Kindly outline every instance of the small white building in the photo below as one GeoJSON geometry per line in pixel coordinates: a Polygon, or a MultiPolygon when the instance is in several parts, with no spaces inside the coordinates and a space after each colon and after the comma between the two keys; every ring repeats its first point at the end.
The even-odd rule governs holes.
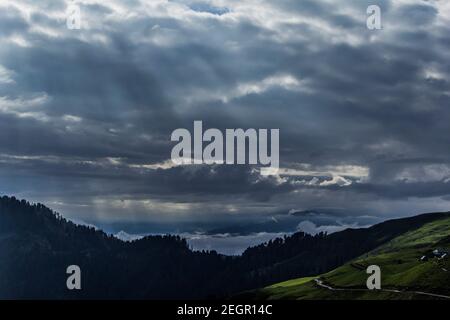
{"type": "Polygon", "coordinates": [[[434,256],[440,258],[438,259],[442,259],[446,257],[447,255],[447,251],[443,249],[435,249],[433,252],[433,254],[434,256]]]}

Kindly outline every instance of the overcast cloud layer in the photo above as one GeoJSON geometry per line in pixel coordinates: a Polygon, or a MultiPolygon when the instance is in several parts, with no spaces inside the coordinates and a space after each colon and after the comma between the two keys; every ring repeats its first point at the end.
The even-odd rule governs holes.
{"type": "Polygon", "coordinates": [[[69,30],[66,26],[66,9],[70,1],[40,0],[3,0],[0,4],[0,193],[42,202],[70,218],[92,223],[171,223],[180,232],[190,232],[199,226],[209,230],[228,225],[267,225],[270,232],[294,231],[301,221],[289,218],[301,211],[310,215],[303,227],[333,229],[334,225],[365,225],[385,218],[450,209],[450,1],[376,0],[184,1],[151,0],[147,1],[81,1],[82,30],[69,30]],[[170,133],[177,128],[192,128],[193,120],[202,120],[205,127],[228,128],[280,128],[280,175],[263,178],[257,169],[247,166],[174,166],[170,161],[170,133]],[[366,28],[366,9],[369,4],[378,4],[382,10],[383,29],[371,31],[366,28]],[[273,227],[280,221],[292,221],[286,229],[273,227]],[[319,222],[320,214],[331,221],[319,222]]]}

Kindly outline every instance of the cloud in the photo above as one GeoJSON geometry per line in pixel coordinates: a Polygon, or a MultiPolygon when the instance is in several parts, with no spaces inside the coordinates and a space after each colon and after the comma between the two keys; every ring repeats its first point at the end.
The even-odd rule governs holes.
{"type": "Polygon", "coordinates": [[[257,245],[279,237],[283,237],[286,234],[280,233],[272,233],[262,232],[246,235],[240,235],[218,234],[214,235],[196,234],[181,234],[181,236],[185,237],[193,250],[215,250],[221,254],[232,255],[241,255],[248,247],[257,245]]]}
{"type": "Polygon", "coordinates": [[[13,73],[9,70],[0,65],[0,83],[7,84],[15,83],[14,82],[13,77],[13,73]]]}
{"type": "Polygon", "coordinates": [[[303,221],[297,226],[297,230],[308,234],[315,235],[322,232],[325,233],[329,234],[341,231],[350,228],[364,228],[359,226],[356,223],[351,225],[326,225],[318,226],[314,223],[310,221],[306,220],[307,221],[303,221]]]}
{"type": "Polygon", "coordinates": [[[447,107],[450,94],[449,35],[450,7],[446,1],[377,1],[382,10],[383,30],[371,31],[366,28],[366,7],[373,2],[367,0],[247,1],[84,1],[80,3],[83,21],[81,31],[66,28],[66,1],[7,1],[0,4],[0,191],[43,202],[69,216],[86,220],[111,221],[213,221],[219,228],[226,221],[254,221],[294,208],[341,207],[353,217],[364,214],[386,217],[447,208],[450,156],[448,145],[450,113],[447,107]],[[206,128],[280,128],[280,176],[262,177],[255,168],[247,166],[175,166],[170,163],[170,133],[177,128],[191,128],[194,120],[202,120],[206,128]]]}

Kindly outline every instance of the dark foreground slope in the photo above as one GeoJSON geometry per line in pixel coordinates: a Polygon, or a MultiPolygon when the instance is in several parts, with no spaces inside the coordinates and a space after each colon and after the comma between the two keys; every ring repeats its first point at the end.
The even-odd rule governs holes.
{"type": "Polygon", "coordinates": [[[220,297],[232,295],[240,291],[262,287],[274,282],[287,280],[291,278],[315,275],[327,272],[409,231],[415,230],[427,223],[450,216],[446,213],[429,214],[405,219],[393,220],[365,229],[351,229],[330,235],[321,234],[314,236],[301,233],[248,249],[241,257],[228,257],[212,252],[192,252],[184,239],[173,236],[152,236],[129,243],[120,241],[98,230],[73,224],[42,205],[34,204],[3,196],[0,200],[0,298],[81,298],[162,299],[220,297]],[[82,291],[69,291],[66,287],[66,267],[74,264],[80,266],[82,271],[82,291]]]}
{"type": "Polygon", "coordinates": [[[208,286],[197,286],[198,283],[207,283],[207,278],[213,276],[215,270],[223,266],[225,258],[214,253],[191,252],[185,240],[172,236],[150,237],[131,243],[123,242],[96,229],[76,225],[56,215],[49,209],[41,205],[31,205],[24,201],[3,197],[0,202],[0,298],[168,298],[198,297],[208,295],[208,286]],[[82,290],[77,292],[66,290],[66,268],[70,265],[79,265],[82,271],[82,290]]]}

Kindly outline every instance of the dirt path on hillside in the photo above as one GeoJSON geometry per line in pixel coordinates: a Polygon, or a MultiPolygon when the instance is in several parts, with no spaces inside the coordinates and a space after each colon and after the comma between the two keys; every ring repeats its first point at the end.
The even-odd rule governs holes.
{"type": "MultiPolygon", "coordinates": [[[[368,292],[373,290],[365,289],[354,289],[336,288],[329,285],[324,284],[323,281],[317,278],[318,279],[314,279],[316,285],[322,288],[332,291],[340,291],[361,292],[368,292]]],[[[404,291],[392,289],[380,289],[379,291],[389,292],[394,293],[411,293],[433,297],[445,299],[450,299],[450,296],[443,295],[424,292],[418,291],[404,291]]]]}

